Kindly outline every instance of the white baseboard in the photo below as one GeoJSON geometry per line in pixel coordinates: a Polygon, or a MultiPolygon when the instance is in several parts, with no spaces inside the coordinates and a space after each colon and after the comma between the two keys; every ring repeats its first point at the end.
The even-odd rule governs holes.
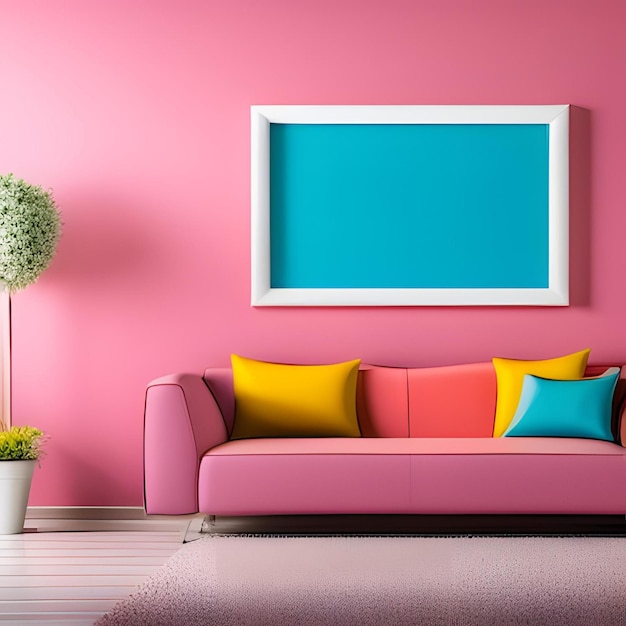
{"type": "Polygon", "coordinates": [[[151,519],[146,514],[143,507],[101,507],[79,506],[47,507],[49,506],[30,506],[27,508],[26,519],[44,519],[77,520],[138,520],[151,519]]]}

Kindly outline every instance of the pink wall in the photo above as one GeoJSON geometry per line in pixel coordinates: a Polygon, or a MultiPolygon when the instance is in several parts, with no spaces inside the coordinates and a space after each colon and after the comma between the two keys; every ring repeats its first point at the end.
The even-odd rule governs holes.
{"type": "Polygon", "coordinates": [[[35,478],[30,505],[142,505],[141,437],[144,387],[150,379],[176,370],[202,371],[206,365],[227,365],[230,352],[274,360],[322,362],[359,357],[366,361],[385,364],[423,365],[486,360],[493,356],[543,357],[591,346],[593,362],[626,361],[623,233],[626,229],[626,83],[625,4],[619,0],[262,0],[20,0],[0,0],[0,169],[53,189],[64,216],[65,232],[55,262],[37,284],[14,296],[14,421],[35,423],[50,434],[48,454],[35,478]],[[572,118],[572,306],[565,308],[466,308],[254,309],[249,306],[249,105],[270,103],[525,104],[569,103],[575,106],[572,118]]]}

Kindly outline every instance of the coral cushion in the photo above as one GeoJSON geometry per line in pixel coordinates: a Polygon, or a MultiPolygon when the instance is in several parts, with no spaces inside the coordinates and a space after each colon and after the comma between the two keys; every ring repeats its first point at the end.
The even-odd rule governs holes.
{"type": "Polygon", "coordinates": [[[232,355],[232,362],[235,402],[235,420],[231,439],[267,437],[360,437],[356,408],[356,387],[360,359],[331,365],[291,365],[263,362],[232,355]]]}
{"type": "Polygon", "coordinates": [[[526,374],[548,378],[565,380],[582,379],[590,352],[590,349],[552,359],[534,361],[494,358],[493,363],[496,372],[497,386],[497,401],[493,437],[501,437],[510,424],[517,409],[522,389],[523,381],[526,374]]]}
{"type": "Polygon", "coordinates": [[[608,369],[602,376],[573,381],[551,380],[525,374],[520,399],[516,413],[509,427],[504,433],[504,437],[567,437],[586,438],[613,441],[611,426],[612,400],[620,370],[618,367],[608,369]]]}
{"type": "Polygon", "coordinates": [[[408,378],[408,391],[410,415],[410,437],[491,437],[496,403],[496,376],[491,362],[479,363],[432,367],[412,368],[407,370],[408,378]]]}

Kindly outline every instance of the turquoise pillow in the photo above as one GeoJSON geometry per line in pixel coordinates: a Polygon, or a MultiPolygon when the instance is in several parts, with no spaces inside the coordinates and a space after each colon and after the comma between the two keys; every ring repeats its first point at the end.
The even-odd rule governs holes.
{"type": "Polygon", "coordinates": [[[599,376],[575,380],[556,380],[546,379],[531,375],[525,375],[521,394],[517,410],[510,425],[502,436],[537,437],[565,437],[597,439],[614,441],[611,429],[612,401],[620,369],[614,366],[599,376]]]}

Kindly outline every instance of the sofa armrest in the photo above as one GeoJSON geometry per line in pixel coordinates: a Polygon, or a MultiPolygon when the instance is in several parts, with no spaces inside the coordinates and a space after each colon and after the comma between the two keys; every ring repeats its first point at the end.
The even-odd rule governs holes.
{"type": "Polygon", "coordinates": [[[227,440],[226,426],[218,404],[201,376],[190,374],[175,374],[157,379],[148,384],[146,392],[144,420],[144,503],[147,514],[185,514],[198,512],[198,475],[200,460],[207,450],[227,440]]]}

